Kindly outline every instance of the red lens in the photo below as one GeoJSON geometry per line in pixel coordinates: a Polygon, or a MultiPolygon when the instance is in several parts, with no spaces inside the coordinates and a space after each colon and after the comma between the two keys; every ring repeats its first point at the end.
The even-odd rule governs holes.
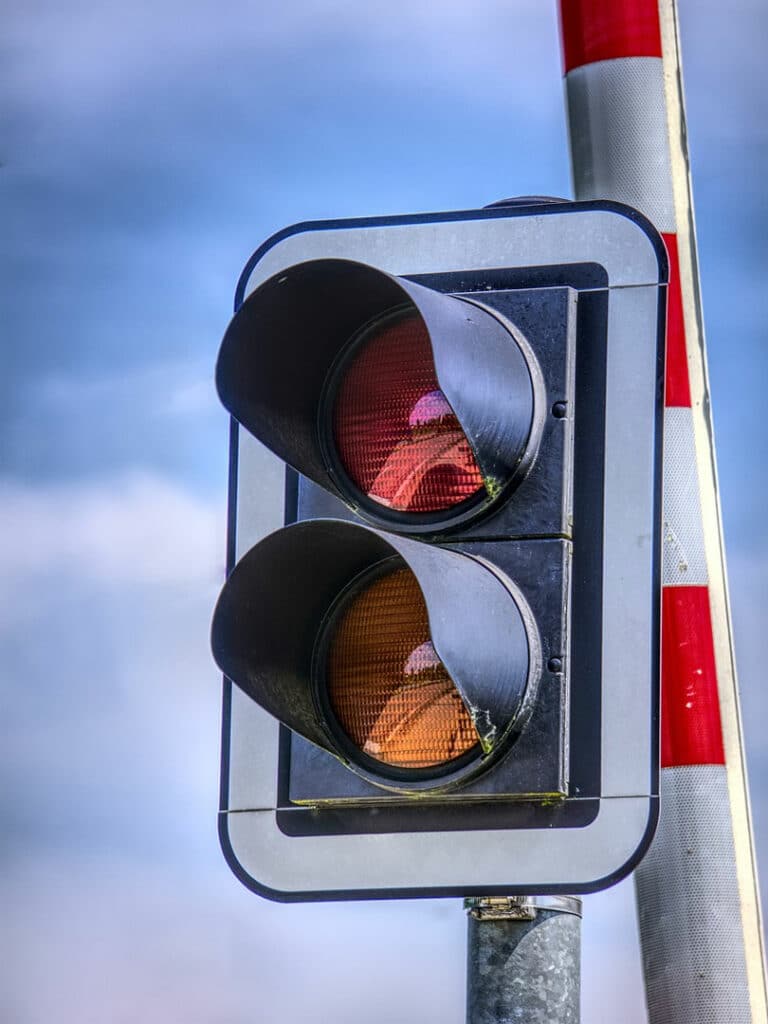
{"type": "Polygon", "coordinates": [[[451,407],[438,386],[428,334],[420,315],[406,314],[396,319],[390,318],[374,326],[352,354],[338,389],[333,414],[333,430],[336,449],[348,476],[361,491],[377,503],[398,511],[420,513],[447,510],[483,492],[483,479],[469,443],[451,407]]]}

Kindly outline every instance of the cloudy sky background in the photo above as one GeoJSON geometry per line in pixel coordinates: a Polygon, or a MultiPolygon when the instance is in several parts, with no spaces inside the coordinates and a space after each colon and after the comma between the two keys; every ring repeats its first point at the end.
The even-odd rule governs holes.
{"type": "MultiPolygon", "coordinates": [[[[513,194],[570,194],[555,0],[478,0],[474,10],[456,0],[433,6],[413,0],[299,0],[279,6],[243,2],[5,0],[0,55],[2,323],[0,514],[0,642],[2,646],[1,843],[0,1018],[13,1024],[304,1021],[463,1022],[465,922],[458,901],[281,906],[261,901],[238,884],[223,861],[216,839],[220,682],[207,648],[210,613],[223,574],[228,424],[214,397],[212,369],[241,266],[260,241],[287,224],[306,219],[475,207],[513,194]]],[[[763,53],[768,16],[763,0],[681,0],[683,50],[721,490],[759,856],[768,873],[768,741],[765,736],[766,506],[766,203],[768,74],[763,53]]],[[[584,927],[584,1019],[587,1024],[644,1021],[632,888],[627,884],[587,900],[584,927]]]]}

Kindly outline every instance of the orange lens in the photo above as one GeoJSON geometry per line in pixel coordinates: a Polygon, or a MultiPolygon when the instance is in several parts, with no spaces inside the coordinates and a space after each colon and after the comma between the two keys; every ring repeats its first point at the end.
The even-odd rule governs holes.
{"type": "Polygon", "coordinates": [[[326,682],[328,698],[337,721],[354,745],[371,758],[401,768],[421,768],[439,766],[458,758],[478,744],[478,736],[458,691],[431,644],[425,602],[415,577],[407,568],[397,568],[354,595],[337,620],[329,647],[326,682]]]}
{"type": "Polygon", "coordinates": [[[447,510],[485,492],[482,476],[470,445],[455,414],[438,385],[428,333],[420,315],[407,314],[394,319],[389,317],[374,325],[351,357],[337,392],[333,416],[333,430],[336,449],[349,477],[363,493],[376,503],[401,512],[421,513],[447,510]]]}

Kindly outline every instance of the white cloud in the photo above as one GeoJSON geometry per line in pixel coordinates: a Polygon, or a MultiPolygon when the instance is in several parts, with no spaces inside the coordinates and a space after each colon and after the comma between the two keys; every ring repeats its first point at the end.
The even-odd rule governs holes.
{"type": "MultiPolygon", "coordinates": [[[[9,665],[11,677],[25,682],[10,705],[11,740],[5,745],[3,767],[19,788],[8,837],[24,859],[7,861],[0,884],[6,946],[0,952],[9,979],[0,1013],[10,1020],[87,1024],[177,1021],[205,1024],[282,1020],[303,1024],[322,1019],[379,1024],[412,1019],[457,1024],[464,1020],[465,918],[458,900],[285,907],[260,901],[231,877],[216,846],[214,822],[219,680],[206,648],[208,611],[203,585],[222,532],[221,510],[161,478],[136,474],[86,485],[23,487],[5,482],[0,490],[20,552],[7,542],[0,553],[0,569],[15,584],[25,578],[40,595],[36,630],[49,638],[40,648],[24,642],[25,631],[6,622],[4,636],[20,659],[9,665]],[[63,571],[78,598],[74,604],[48,589],[48,580],[63,571]],[[163,601],[168,584],[181,584],[189,602],[163,601]],[[177,558],[189,551],[197,568],[178,569],[177,558]],[[30,556],[31,536],[50,538],[30,556]],[[116,547],[127,556],[116,569],[111,549],[116,547]],[[64,555],[51,537],[67,535],[64,555]]],[[[584,1004],[592,1024],[642,1024],[642,994],[631,885],[585,901],[584,1004]]]]}
{"type": "Polygon", "coordinates": [[[143,415],[155,418],[195,416],[221,410],[214,386],[213,367],[210,361],[198,359],[144,364],[117,372],[99,374],[54,372],[35,380],[31,400],[62,416],[97,414],[104,407],[126,406],[134,413],[139,406],[143,415]]]}
{"type": "Polygon", "coordinates": [[[342,53],[344,62],[359,52],[366,53],[365,70],[371,78],[391,82],[417,75],[423,86],[433,75],[462,95],[475,91],[478,82],[502,81],[508,89],[510,103],[534,100],[542,61],[556,72],[559,62],[556,5],[535,0],[518,0],[513,6],[500,0],[487,0],[476,6],[449,0],[437,10],[430,4],[402,0],[376,0],[363,4],[346,0],[308,0],[280,5],[258,5],[242,0],[223,5],[209,1],[192,5],[175,0],[161,4],[71,4],[41,3],[20,5],[6,24],[16,89],[35,105],[68,110],[78,115],[109,114],[121,101],[138,93],[158,92],[169,80],[186,76],[192,81],[217,70],[220,83],[225,83],[235,65],[258,67],[261,62],[289,62],[298,75],[297,55],[319,57],[332,51],[342,53]]]}
{"type": "Polygon", "coordinates": [[[765,89],[766,71],[762,42],[768,27],[768,12],[764,0],[743,0],[724,6],[720,0],[681,0],[680,11],[684,83],[695,82],[698,88],[688,101],[689,113],[696,117],[701,138],[718,144],[740,142],[747,138],[765,142],[767,134],[768,96],[765,89]]]}
{"type": "MultiPolygon", "coordinates": [[[[225,88],[235,68],[285,62],[300,76],[302,63],[332,52],[337,65],[364,54],[364,72],[370,79],[385,82],[418,81],[422,90],[436,83],[461,95],[478,93],[493,81],[511,105],[538,103],[543,80],[556,90],[560,57],[556,0],[484,0],[475,4],[447,0],[439,6],[411,0],[302,0],[280,5],[234,0],[224,5],[208,0],[189,5],[177,0],[156,4],[143,0],[133,4],[58,3],[53,0],[17,4],[3,19],[6,48],[5,73],[24,103],[83,116],[113,116],[120,104],[138,94],[155,95],[161,105],[168,82],[181,77],[193,82],[213,73],[225,88]]],[[[755,109],[766,100],[753,85],[764,78],[761,40],[767,23],[763,0],[740,0],[726,8],[717,0],[684,0],[680,3],[685,65],[705,89],[709,132],[720,138],[745,129],[764,137],[765,127],[755,109]],[[713,38],[717,39],[718,61],[711,60],[713,38]],[[752,116],[742,106],[751,96],[752,116]]],[[[253,102],[270,102],[256,90],[253,102]]]]}
{"type": "Polygon", "coordinates": [[[1,798],[6,844],[43,849],[93,844],[115,850],[165,847],[164,828],[199,847],[203,841],[193,833],[213,831],[215,819],[221,680],[209,650],[210,617],[224,574],[225,513],[223,500],[199,497],[168,479],[141,471],[86,483],[27,485],[0,479],[0,577],[3,581],[0,603],[0,646],[4,649],[0,690],[5,730],[0,759],[0,776],[8,782],[1,798]]]}
{"type": "Polygon", "coordinates": [[[641,955],[633,879],[629,878],[610,889],[584,897],[583,905],[582,1012],[586,1024],[645,1024],[646,1018],[641,955]]]}
{"type": "MultiPolygon", "coordinates": [[[[761,757],[764,765],[768,760],[768,741],[764,726],[768,712],[768,693],[765,686],[762,667],[765,661],[765,631],[768,620],[768,551],[759,548],[751,550],[730,550],[728,556],[728,569],[733,621],[733,637],[742,701],[742,716],[748,751],[761,757]]],[[[762,784],[754,794],[757,799],[766,788],[762,784]]]]}
{"type": "Polygon", "coordinates": [[[114,586],[125,584],[209,584],[223,577],[225,512],[222,502],[202,499],[160,475],[137,471],[98,482],[30,485],[0,479],[0,575],[13,588],[23,579],[63,571],[80,578],[114,586]]]}
{"type": "MultiPolygon", "coordinates": [[[[284,1020],[296,1024],[335,1021],[339,1024],[390,1024],[394,1021],[420,1021],[459,1024],[465,1020],[464,996],[466,924],[460,901],[388,902],[288,906],[267,903],[244,890],[229,874],[211,842],[209,863],[190,874],[181,848],[176,865],[152,865],[138,859],[100,858],[84,853],[75,858],[36,855],[7,867],[0,882],[8,947],[2,952],[8,980],[9,1019],[20,1021],[56,1020],[60,1024],[125,1024],[186,1021],[195,1024],[246,1024],[284,1020]]],[[[645,1019],[638,963],[627,964],[626,935],[633,930],[631,884],[587,903],[584,936],[584,1019],[592,1024],[642,1024],[645,1019]]]]}

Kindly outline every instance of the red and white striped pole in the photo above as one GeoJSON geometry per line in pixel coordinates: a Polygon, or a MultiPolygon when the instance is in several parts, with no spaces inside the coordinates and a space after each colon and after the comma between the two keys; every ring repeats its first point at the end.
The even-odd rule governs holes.
{"type": "Polygon", "coordinates": [[[662,643],[661,820],[652,848],[635,875],[649,1017],[653,1024],[762,1024],[768,1020],[762,932],[730,625],[700,301],[675,2],[671,0],[559,0],[574,186],[577,199],[611,198],[634,206],[648,216],[664,236],[670,259],[664,449],[662,643]]]}

